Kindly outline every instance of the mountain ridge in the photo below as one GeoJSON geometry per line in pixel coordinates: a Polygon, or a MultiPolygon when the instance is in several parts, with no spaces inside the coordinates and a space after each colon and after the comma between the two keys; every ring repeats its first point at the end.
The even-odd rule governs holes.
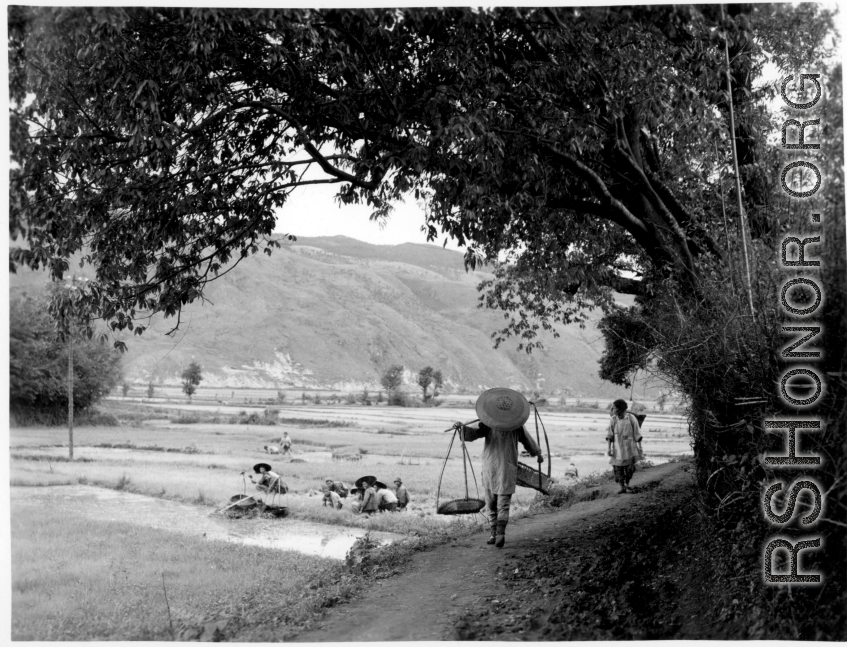
{"type": "MultiPolygon", "coordinates": [[[[124,364],[128,382],[178,385],[180,371],[192,360],[204,366],[204,387],[313,388],[343,390],[380,389],[379,377],[392,364],[403,364],[408,387],[416,389],[414,374],[427,364],[443,373],[448,390],[460,391],[502,386],[574,396],[619,397],[625,390],[601,381],[597,375],[603,340],[595,325],[600,313],[590,313],[585,329],[575,325],[559,327],[560,339],[547,332],[538,335],[545,347],[528,354],[516,350],[517,341],[508,340],[495,350],[490,334],[503,326],[503,312],[477,308],[477,283],[491,275],[484,268],[467,273],[461,252],[424,244],[374,245],[343,236],[305,237],[283,242],[270,256],[256,255],[243,260],[234,270],[206,286],[206,302],[186,305],[180,330],[170,338],[164,335],[175,323],[155,314],[143,336],[120,335],[130,346],[124,364]]],[[[11,275],[12,294],[38,287],[39,273],[11,275]]]]}

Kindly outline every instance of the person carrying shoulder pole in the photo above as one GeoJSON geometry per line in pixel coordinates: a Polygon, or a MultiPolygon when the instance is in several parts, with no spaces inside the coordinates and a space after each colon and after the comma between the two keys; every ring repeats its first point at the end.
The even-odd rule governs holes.
{"type": "Polygon", "coordinates": [[[463,441],[470,442],[484,437],[482,480],[491,535],[486,543],[502,548],[505,542],[505,531],[508,524],[511,498],[517,486],[518,442],[522,444],[529,454],[536,457],[539,464],[543,462],[541,450],[523,426],[530,416],[530,405],[524,396],[518,392],[508,388],[494,388],[484,392],[479,396],[475,408],[480,422],[475,426],[465,425],[458,421],[454,425],[463,441]]]}

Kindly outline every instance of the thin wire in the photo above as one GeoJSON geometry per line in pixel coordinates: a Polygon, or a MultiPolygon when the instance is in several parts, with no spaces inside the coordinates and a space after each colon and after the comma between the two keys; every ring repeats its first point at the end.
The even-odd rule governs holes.
{"type": "MultiPolygon", "coordinates": [[[[730,67],[730,59],[728,49],[728,33],[726,33],[726,24],[724,24],[724,37],[728,99],[731,132],[730,139],[732,146],[733,159],[739,216],[742,233],[742,246],[747,282],[747,293],[751,315],[755,319],[755,312],[752,295],[752,283],[746,237],[747,237],[746,228],[745,213],[742,200],[740,175],[736,142],[734,113],[730,67]]],[[[723,3],[720,7],[722,23],[725,19],[723,3]]]]}

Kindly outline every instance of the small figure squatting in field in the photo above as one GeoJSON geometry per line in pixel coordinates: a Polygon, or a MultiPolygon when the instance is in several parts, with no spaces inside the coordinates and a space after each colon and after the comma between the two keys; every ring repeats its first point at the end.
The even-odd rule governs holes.
{"type": "Polygon", "coordinates": [[[359,478],[356,482],[356,489],[354,490],[359,496],[359,500],[352,503],[351,508],[355,514],[365,514],[369,515],[379,510],[379,501],[374,486],[377,481],[375,476],[365,476],[359,478]]]}
{"type": "Polygon", "coordinates": [[[615,481],[620,484],[619,494],[627,492],[630,481],[635,471],[635,464],[643,455],[641,446],[642,438],[638,421],[634,414],[627,412],[627,404],[622,398],[613,402],[610,408],[611,417],[608,432],[606,438],[608,445],[608,454],[611,458],[609,462],[613,467],[615,481]]]}
{"type": "Polygon", "coordinates": [[[265,453],[270,454],[279,454],[280,452],[278,447],[274,445],[265,445],[264,448],[265,453]]]}
{"type": "Polygon", "coordinates": [[[495,388],[482,393],[476,403],[476,412],[480,421],[477,426],[469,426],[459,422],[454,425],[463,440],[469,442],[484,437],[482,480],[490,529],[490,536],[487,543],[502,549],[505,541],[505,531],[508,524],[511,498],[517,486],[518,442],[522,444],[529,454],[536,457],[539,464],[543,462],[541,450],[523,426],[530,416],[530,405],[523,395],[511,389],[495,388]]]}
{"type": "Polygon", "coordinates": [[[249,475],[251,480],[256,485],[256,489],[262,492],[272,494],[284,494],[289,490],[281,479],[280,475],[274,472],[269,464],[259,463],[254,466],[254,471],[257,475],[255,478],[253,474],[249,475]]]}
{"type": "Polygon", "coordinates": [[[405,511],[411,499],[407,489],[403,484],[401,479],[397,477],[394,482],[396,489],[395,493],[397,500],[397,506],[399,511],[405,511]]]}
{"type": "Polygon", "coordinates": [[[394,492],[384,483],[377,481],[375,484],[377,499],[378,510],[381,512],[396,512],[398,508],[398,499],[394,492]]]}
{"type": "Polygon", "coordinates": [[[324,506],[330,505],[332,507],[339,510],[343,508],[342,499],[348,497],[348,491],[344,483],[340,481],[334,481],[333,479],[327,478],[325,482],[323,501],[324,506]]]}

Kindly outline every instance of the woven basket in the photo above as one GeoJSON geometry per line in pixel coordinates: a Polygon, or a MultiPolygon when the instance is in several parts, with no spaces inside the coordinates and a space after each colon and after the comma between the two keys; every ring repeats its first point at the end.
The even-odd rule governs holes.
{"type": "Polygon", "coordinates": [[[548,476],[542,473],[540,475],[540,484],[539,481],[539,474],[538,470],[532,468],[518,461],[517,472],[517,484],[526,487],[538,490],[544,494],[548,494],[552,484],[548,476]]]}
{"type": "Polygon", "coordinates": [[[231,503],[236,504],[237,507],[242,508],[250,508],[255,506],[259,503],[251,496],[248,496],[244,494],[237,494],[230,498],[231,503]]]}
{"type": "Polygon", "coordinates": [[[485,501],[478,499],[472,499],[459,499],[448,501],[439,505],[437,509],[437,514],[448,515],[452,515],[471,514],[479,512],[485,505],[485,501]]]}

